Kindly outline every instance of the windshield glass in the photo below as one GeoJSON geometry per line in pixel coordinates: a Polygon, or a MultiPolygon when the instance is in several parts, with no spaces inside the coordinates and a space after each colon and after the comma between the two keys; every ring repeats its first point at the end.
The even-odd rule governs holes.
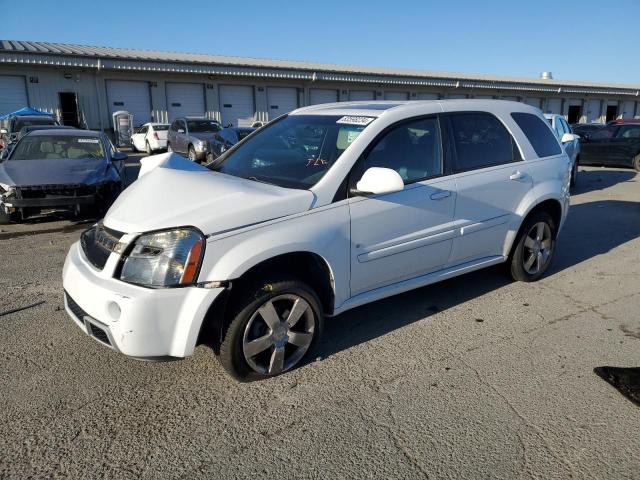
{"type": "Polygon", "coordinates": [[[211,120],[188,120],[187,123],[188,131],[191,133],[214,133],[220,131],[221,129],[220,125],[216,122],[211,120]]]}
{"type": "Polygon", "coordinates": [[[14,122],[13,129],[16,132],[26,126],[39,125],[54,125],[57,123],[52,119],[18,119],[14,122]]]}
{"type": "Polygon", "coordinates": [[[102,142],[99,138],[55,135],[29,135],[22,138],[16,146],[10,157],[11,160],[70,159],[104,158],[105,155],[102,142]]]}
{"type": "Polygon", "coordinates": [[[212,163],[207,167],[226,174],[274,184],[283,187],[305,189],[309,188],[319,181],[339,157],[364,129],[372,119],[366,117],[366,123],[362,124],[341,123],[346,119],[352,119],[355,123],[364,117],[354,117],[311,115],[292,115],[281,119],[261,129],[236,148],[212,163]]]}

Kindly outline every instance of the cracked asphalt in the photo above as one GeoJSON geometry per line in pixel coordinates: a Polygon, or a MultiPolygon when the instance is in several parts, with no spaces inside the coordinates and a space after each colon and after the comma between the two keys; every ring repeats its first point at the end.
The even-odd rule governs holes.
{"type": "Polygon", "coordinates": [[[240,385],[226,376],[208,347],[197,347],[195,357],[181,362],[152,364],[128,359],[87,338],[63,312],[60,274],[66,251],[86,225],[61,220],[0,227],[0,478],[284,478],[531,478],[640,479],[640,409],[592,372],[596,366],[640,368],[640,180],[631,170],[589,168],[581,170],[568,222],[560,237],[553,267],[546,277],[536,284],[512,283],[499,267],[482,271],[365,306],[329,320],[320,356],[297,370],[264,382],[240,385]]]}

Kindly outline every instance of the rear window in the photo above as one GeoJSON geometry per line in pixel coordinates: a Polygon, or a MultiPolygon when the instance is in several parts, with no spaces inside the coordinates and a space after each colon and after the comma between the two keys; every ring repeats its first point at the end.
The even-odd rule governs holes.
{"type": "Polygon", "coordinates": [[[562,150],[554,133],[544,121],[534,114],[519,112],[513,112],[511,116],[526,136],[534,149],[538,157],[541,158],[561,154],[562,150]]]}
{"type": "Polygon", "coordinates": [[[52,119],[20,119],[15,121],[13,126],[13,130],[17,132],[26,126],[43,125],[57,125],[56,121],[52,119]]]}
{"type": "Polygon", "coordinates": [[[153,128],[156,131],[165,131],[169,129],[169,125],[154,125],[153,128]]]}

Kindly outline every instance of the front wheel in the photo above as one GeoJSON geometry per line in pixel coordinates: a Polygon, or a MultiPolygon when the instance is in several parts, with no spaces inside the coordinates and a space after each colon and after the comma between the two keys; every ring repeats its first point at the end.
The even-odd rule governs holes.
{"type": "Polygon", "coordinates": [[[577,182],[577,178],[578,166],[579,161],[577,157],[573,165],[571,172],[570,187],[575,187],[577,182]]]}
{"type": "Polygon", "coordinates": [[[18,221],[18,217],[19,216],[14,213],[6,213],[3,206],[1,204],[0,207],[0,225],[5,225],[18,221]]]}
{"type": "Polygon", "coordinates": [[[263,282],[247,289],[242,297],[233,302],[227,328],[220,345],[220,361],[229,374],[241,381],[258,380],[278,375],[292,369],[300,364],[302,360],[317,344],[323,328],[323,317],[318,297],[308,285],[294,278],[284,278],[277,281],[263,282]]]}
{"type": "Polygon", "coordinates": [[[188,156],[189,160],[194,161],[192,162],[197,162],[197,156],[194,148],[192,147],[194,146],[189,146],[188,151],[188,156]]]}
{"type": "Polygon", "coordinates": [[[556,227],[552,217],[548,213],[540,211],[533,214],[526,219],[517,236],[510,258],[510,271],[513,278],[517,281],[532,282],[541,278],[551,263],[556,243],[556,227]]]}
{"type": "Polygon", "coordinates": [[[147,140],[145,147],[147,155],[152,155],[153,153],[153,151],[151,147],[150,146],[149,142],[147,140]]]}
{"type": "Polygon", "coordinates": [[[640,172],[640,154],[638,154],[635,158],[633,164],[634,169],[638,172],[640,172]]]}

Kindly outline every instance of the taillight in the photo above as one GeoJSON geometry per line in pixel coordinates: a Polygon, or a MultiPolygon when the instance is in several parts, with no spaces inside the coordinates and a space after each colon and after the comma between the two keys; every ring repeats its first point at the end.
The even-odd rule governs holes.
{"type": "Polygon", "coordinates": [[[153,134],[154,139],[159,140],[159,136],[158,136],[157,132],[154,131],[153,134]]]}

